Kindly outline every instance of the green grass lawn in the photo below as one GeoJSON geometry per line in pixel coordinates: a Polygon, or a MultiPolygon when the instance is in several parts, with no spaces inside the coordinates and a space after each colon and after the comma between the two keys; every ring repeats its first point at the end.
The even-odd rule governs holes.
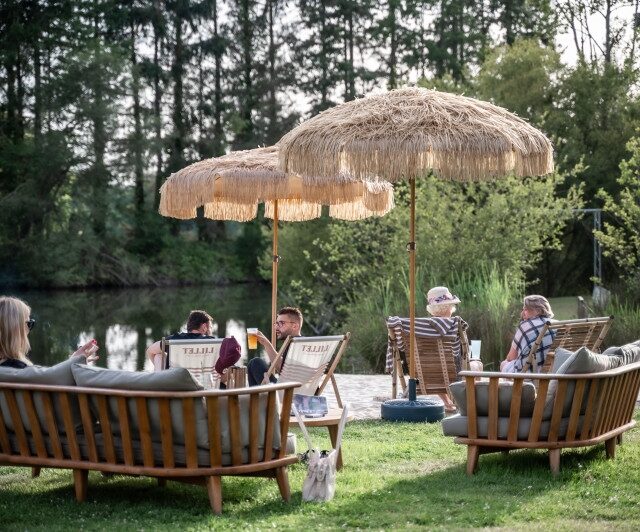
{"type": "MultiPolygon", "coordinates": [[[[335,500],[322,504],[301,502],[301,486],[307,468],[300,463],[290,468],[292,499],[289,504],[281,501],[275,481],[258,478],[223,478],[224,515],[217,517],[211,513],[205,488],[170,482],[162,489],[151,478],[106,477],[90,472],[88,500],[80,505],[74,501],[71,474],[69,470],[43,470],[40,478],[31,480],[29,468],[0,467],[0,530],[116,529],[121,530],[292,529],[415,528],[488,528],[555,530],[640,530],[640,428],[627,432],[614,460],[606,460],[603,444],[594,448],[563,451],[560,476],[551,477],[546,453],[541,451],[516,451],[506,455],[498,453],[480,456],[479,470],[473,478],[465,475],[466,450],[442,435],[440,424],[411,424],[376,421],[351,422],[345,431],[344,448],[345,468],[339,473],[335,500]]],[[[329,444],[323,428],[312,432],[313,439],[326,448],[329,444]]]]}

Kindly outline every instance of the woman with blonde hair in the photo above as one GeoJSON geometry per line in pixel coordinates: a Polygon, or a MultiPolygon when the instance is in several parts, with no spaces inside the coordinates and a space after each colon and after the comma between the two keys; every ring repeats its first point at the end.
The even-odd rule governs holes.
{"type": "MultiPolygon", "coordinates": [[[[525,364],[532,347],[544,325],[554,317],[549,301],[541,295],[530,295],[524,297],[520,323],[514,335],[510,350],[500,366],[501,372],[514,373],[525,371],[525,364]]],[[[542,368],[547,353],[553,341],[555,332],[547,331],[535,355],[537,367],[542,368]]]]}
{"type": "MultiPolygon", "coordinates": [[[[33,364],[27,357],[30,350],[30,344],[28,338],[29,331],[35,326],[36,322],[31,316],[31,308],[23,301],[14,297],[0,296],[0,367],[23,369],[33,364]]],[[[70,356],[81,355],[91,358],[87,360],[94,360],[98,357],[93,354],[96,348],[95,340],[90,340],[70,356]]]]}

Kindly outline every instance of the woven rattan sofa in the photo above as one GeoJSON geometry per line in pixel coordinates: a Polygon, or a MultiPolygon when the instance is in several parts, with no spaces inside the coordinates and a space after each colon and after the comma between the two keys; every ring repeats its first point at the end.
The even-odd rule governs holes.
{"type": "Polygon", "coordinates": [[[219,514],[222,509],[221,476],[240,475],[275,477],[283,500],[290,500],[287,466],[299,460],[295,454],[287,454],[286,444],[293,390],[299,382],[229,390],[202,391],[186,369],[177,368],[155,373],[147,373],[106,370],[77,363],[72,359],[52,368],[34,368],[0,371],[0,464],[31,466],[36,474],[41,467],[72,468],[76,499],[81,502],[86,498],[88,471],[156,477],[162,485],[167,479],[206,485],[212,510],[219,514]],[[277,409],[277,393],[282,393],[282,410],[277,409]],[[65,385],[42,384],[53,380],[65,385]]]}
{"type": "Polygon", "coordinates": [[[625,346],[600,354],[594,354],[584,347],[573,353],[558,348],[552,374],[529,373],[513,374],[461,371],[462,382],[452,384],[451,391],[461,413],[443,420],[443,433],[455,437],[455,442],[467,446],[467,473],[472,474],[477,470],[479,454],[525,448],[549,450],[550,469],[555,474],[559,472],[561,448],[592,446],[604,442],[607,456],[613,458],[622,434],[634,426],[633,414],[640,387],[640,347],[625,346]]]}

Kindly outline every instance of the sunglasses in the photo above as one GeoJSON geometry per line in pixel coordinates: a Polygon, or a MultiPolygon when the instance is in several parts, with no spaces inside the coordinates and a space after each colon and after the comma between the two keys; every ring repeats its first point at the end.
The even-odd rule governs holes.
{"type": "Polygon", "coordinates": [[[30,319],[26,321],[26,323],[28,330],[32,330],[36,324],[36,320],[32,318],[30,318],[30,319]]]}

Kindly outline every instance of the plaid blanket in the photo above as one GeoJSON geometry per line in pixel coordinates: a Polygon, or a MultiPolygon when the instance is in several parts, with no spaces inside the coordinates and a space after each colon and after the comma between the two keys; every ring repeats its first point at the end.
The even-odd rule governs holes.
{"type": "MultiPolygon", "coordinates": [[[[545,324],[549,321],[549,318],[537,317],[531,319],[521,321],[516,330],[512,343],[512,347],[515,347],[518,357],[514,360],[513,369],[514,372],[522,372],[530,352],[531,348],[545,324]]],[[[535,354],[536,366],[534,371],[543,366],[547,354],[552,344],[555,337],[555,331],[549,329],[543,338],[540,346],[535,354]]]]}
{"type": "MultiPolygon", "coordinates": [[[[458,316],[449,318],[433,317],[415,318],[415,330],[418,335],[435,337],[442,336],[449,336],[458,338],[458,342],[454,349],[454,356],[459,361],[461,351],[458,334],[458,329],[460,325],[464,331],[468,328],[468,324],[458,316]]],[[[410,327],[410,322],[409,318],[402,318],[395,316],[387,317],[387,326],[390,332],[387,348],[385,370],[387,373],[391,373],[393,366],[393,350],[395,346],[399,351],[404,352],[405,348],[402,336],[402,329],[408,334],[410,327]]]]}

